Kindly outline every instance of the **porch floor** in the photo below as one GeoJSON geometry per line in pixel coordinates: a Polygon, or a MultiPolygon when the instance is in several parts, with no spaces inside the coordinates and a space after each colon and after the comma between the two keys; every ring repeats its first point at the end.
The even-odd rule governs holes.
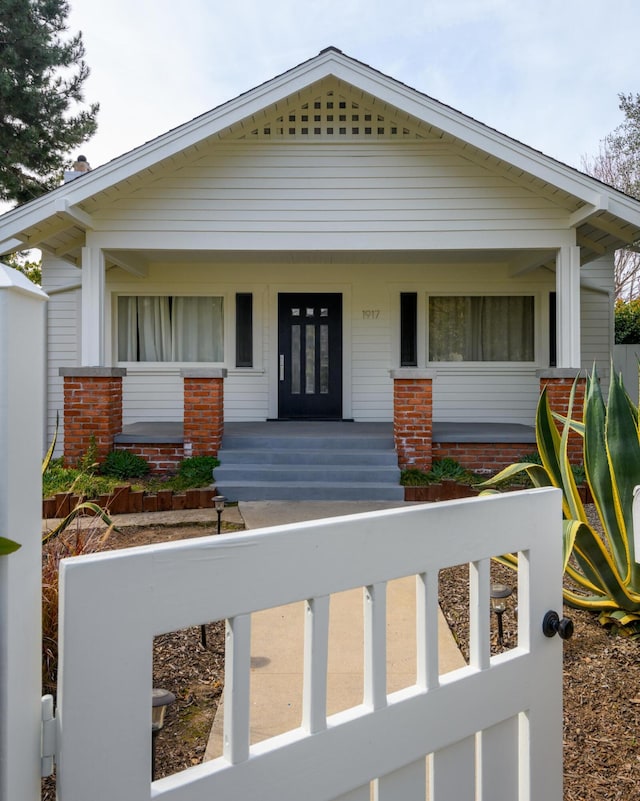
{"type": "MultiPolygon", "coordinates": [[[[393,435],[393,422],[379,422],[359,423],[339,421],[256,421],[226,423],[224,429],[225,435],[284,437],[296,436],[318,438],[344,435],[368,438],[387,438],[393,435]]],[[[433,422],[433,443],[535,443],[535,427],[521,424],[488,422],[441,422],[433,422]]],[[[183,424],[179,422],[137,422],[123,426],[122,432],[114,438],[117,444],[138,443],[183,443],[183,424]]]]}

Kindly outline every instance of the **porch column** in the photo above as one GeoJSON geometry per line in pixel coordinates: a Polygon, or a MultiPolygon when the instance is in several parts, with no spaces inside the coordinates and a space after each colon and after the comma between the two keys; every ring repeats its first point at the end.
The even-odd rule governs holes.
{"type": "Polygon", "coordinates": [[[437,372],[432,369],[397,369],[389,371],[394,383],[394,439],[400,469],[414,468],[426,471],[431,470],[432,458],[432,435],[433,415],[432,384],[437,372]]]}
{"type": "Polygon", "coordinates": [[[81,322],[81,363],[85,366],[104,366],[104,317],[105,295],[105,264],[104,253],[100,248],[92,247],[83,247],[82,252],[82,299],[81,322]]]}
{"type": "MultiPolygon", "coordinates": [[[[580,374],[580,369],[562,368],[552,368],[538,371],[541,392],[546,388],[550,406],[553,411],[564,416],[567,416],[570,393],[575,380],[580,374]]],[[[583,438],[573,430],[569,435],[568,452],[569,458],[572,464],[581,464],[583,460],[583,438]]],[[[578,380],[572,412],[572,418],[579,421],[583,421],[583,408],[586,383],[586,378],[583,374],[578,380]]],[[[562,429],[561,424],[557,421],[558,429],[562,429]]]]}
{"type": "Polygon", "coordinates": [[[85,455],[94,437],[97,450],[97,460],[102,461],[113,448],[114,436],[122,431],[122,377],[127,374],[125,368],[80,367],[76,368],[60,368],[59,373],[64,379],[64,459],[66,464],[75,465],[85,455]]]}
{"type": "Polygon", "coordinates": [[[557,251],[556,264],[557,327],[557,367],[562,368],[581,368],[580,317],[580,247],[562,247],[557,251]]]}
{"type": "Polygon", "coordinates": [[[216,456],[221,445],[224,426],[224,380],[227,374],[227,369],[219,368],[215,369],[185,369],[181,371],[184,383],[184,457],[204,455],[216,456]]]}

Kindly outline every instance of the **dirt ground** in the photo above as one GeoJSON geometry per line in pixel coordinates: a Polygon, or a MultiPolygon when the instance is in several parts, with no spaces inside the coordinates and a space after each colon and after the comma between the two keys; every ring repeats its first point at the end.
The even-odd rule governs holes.
{"type": "MultiPolygon", "coordinates": [[[[574,638],[564,643],[564,801],[607,801],[611,799],[640,800],[640,676],[638,667],[639,643],[608,634],[590,613],[566,608],[563,612],[574,621],[574,638]]],[[[224,675],[224,625],[217,623],[206,626],[206,649],[202,646],[200,626],[156,637],[154,645],[153,686],[171,690],[177,702],[168,709],[165,724],[156,741],[156,778],[172,774],[201,761],[223,687],[224,675]]],[[[443,571],[440,577],[440,603],[464,656],[468,658],[468,616],[460,602],[468,594],[468,572],[465,566],[443,571]]],[[[211,526],[186,526],[173,528],[128,529],[111,537],[108,548],[126,547],[211,534],[211,526]]],[[[505,647],[515,639],[514,612],[518,597],[516,593],[508,599],[504,620],[505,647]]],[[[513,573],[498,565],[491,580],[513,583],[513,573]]],[[[43,799],[54,799],[53,783],[44,781],[43,799]]]]}

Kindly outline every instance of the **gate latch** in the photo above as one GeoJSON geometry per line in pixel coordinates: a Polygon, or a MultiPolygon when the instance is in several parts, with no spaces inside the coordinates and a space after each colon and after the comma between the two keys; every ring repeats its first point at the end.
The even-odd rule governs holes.
{"type": "Polygon", "coordinates": [[[56,751],[56,721],[54,716],[53,695],[44,695],[41,700],[41,777],[47,777],[53,775],[54,765],[54,759],[56,751]]]}
{"type": "Polygon", "coordinates": [[[542,628],[544,635],[550,638],[557,634],[564,640],[568,640],[573,635],[574,625],[571,619],[564,617],[561,619],[556,611],[550,610],[545,615],[543,619],[542,628]]]}

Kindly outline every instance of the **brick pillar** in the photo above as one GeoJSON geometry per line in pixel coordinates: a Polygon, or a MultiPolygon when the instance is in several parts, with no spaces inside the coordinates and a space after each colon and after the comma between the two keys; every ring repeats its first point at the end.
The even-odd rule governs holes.
{"type": "Polygon", "coordinates": [[[122,377],[127,374],[124,368],[81,367],[79,368],[60,368],[60,374],[64,380],[64,459],[66,465],[75,465],[86,453],[91,444],[91,438],[95,438],[98,460],[102,461],[113,448],[113,437],[122,431],[122,377]]]}
{"type": "MultiPolygon", "coordinates": [[[[574,368],[550,368],[550,369],[538,372],[540,383],[540,393],[546,387],[551,410],[564,416],[567,415],[570,394],[575,380],[581,371],[574,368]]],[[[575,464],[581,464],[583,460],[583,437],[572,431],[569,436],[568,451],[570,461],[575,464]]],[[[586,380],[584,376],[579,379],[574,398],[572,418],[579,421],[583,420],[583,408],[586,380]]],[[[562,424],[556,420],[559,431],[562,431],[562,424]]]]}
{"type": "Polygon", "coordinates": [[[189,450],[193,456],[204,455],[216,456],[221,444],[224,426],[224,380],[227,374],[226,369],[186,369],[181,371],[184,383],[184,442],[185,456],[189,456],[189,450]]]}
{"type": "Polygon", "coordinates": [[[391,370],[391,376],[394,382],[394,438],[400,469],[415,468],[426,471],[431,470],[432,460],[432,434],[433,414],[432,385],[435,374],[435,370],[403,369],[391,370]]]}

